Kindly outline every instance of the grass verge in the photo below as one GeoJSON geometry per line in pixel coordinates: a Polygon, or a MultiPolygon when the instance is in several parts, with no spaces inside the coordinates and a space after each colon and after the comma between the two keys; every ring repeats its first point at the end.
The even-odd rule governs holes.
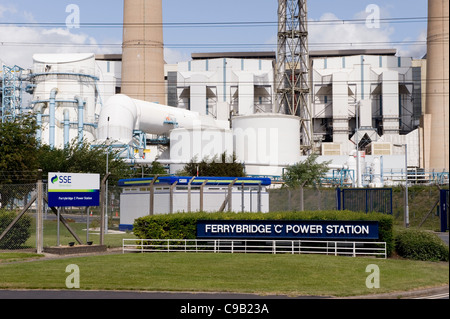
{"type": "Polygon", "coordinates": [[[158,253],[146,254],[121,254],[33,261],[25,263],[0,264],[0,289],[66,289],[65,282],[68,275],[65,270],[69,264],[77,264],[80,270],[80,290],[135,290],[158,291],[226,292],[326,296],[345,296],[395,292],[448,284],[449,274],[449,264],[395,259],[385,259],[359,258],[313,255],[212,254],[158,253]],[[365,268],[370,264],[376,264],[380,270],[380,289],[368,289],[365,284],[368,274],[365,268]]]}

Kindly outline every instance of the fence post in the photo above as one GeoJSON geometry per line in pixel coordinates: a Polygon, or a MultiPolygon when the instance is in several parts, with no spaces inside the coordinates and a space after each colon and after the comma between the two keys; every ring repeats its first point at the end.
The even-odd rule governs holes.
{"type": "Polygon", "coordinates": [[[442,190],[441,188],[440,193],[440,222],[441,224],[440,231],[445,233],[448,228],[448,198],[449,190],[442,190]]]}
{"type": "Polygon", "coordinates": [[[200,187],[200,212],[203,212],[204,199],[203,196],[204,191],[204,187],[208,181],[209,180],[205,180],[200,187]]]}
{"type": "Polygon", "coordinates": [[[337,210],[342,210],[341,201],[341,190],[338,186],[338,188],[336,188],[336,202],[337,210]]]}
{"type": "Polygon", "coordinates": [[[36,210],[36,246],[37,254],[41,254],[43,251],[43,200],[44,196],[43,192],[42,171],[40,168],[38,171],[38,178],[37,185],[36,210]]]}
{"type": "Polygon", "coordinates": [[[154,215],[154,185],[157,180],[159,177],[159,175],[155,175],[150,184],[150,190],[149,211],[149,215],[152,216],[154,215]]]}
{"type": "Polygon", "coordinates": [[[104,241],[105,220],[106,206],[106,184],[109,177],[111,173],[108,172],[104,177],[101,183],[100,198],[100,213],[101,217],[100,228],[100,245],[103,245],[104,241]]]}

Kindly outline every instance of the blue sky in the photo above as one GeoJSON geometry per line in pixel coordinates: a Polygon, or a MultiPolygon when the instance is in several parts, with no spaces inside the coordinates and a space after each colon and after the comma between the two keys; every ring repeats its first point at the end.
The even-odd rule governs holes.
{"type": "MultiPolygon", "coordinates": [[[[123,0],[2,0],[0,4],[0,33],[0,59],[9,64],[30,64],[32,53],[37,52],[71,52],[119,53],[122,36],[122,28],[118,25],[122,20],[123,0]],[[67,29],[65,22],[70,13],[66,13],[66,7],[71,4],[77,5],[80,10],[81,27],[77,29],[67,29]],[[101,26],[95,28],[82,26],[86,23],[112,23],[117,25],[106,28],[101,26]],[[38,28],[28,23],[58,23],[38,28]],[[68,44],[61,46],[47,46],[48,42],[68,44]]],[[[418,57],[425,53],[426,23],[423,19],[401,21],[396,18],[419,18],[427,16],[427,0],[398,0],[394,1],[378,0],[310,0],[307,5],[310,22],[310,50],[352,46],[363,41],[363,47],[398,48],[400,55],[418,57]],[[366,11],[369,5],[375,5],[379,10],[381,19],[388,23],[381,23],[379,28],[369,28],[363,23],[356,24],[348,21],[356,19],[364,20],[370,15],[366,11]],[[334,20],[334,23],[317,23],[326,20],[334,20]],[[348,20],[337,24],[336,20],[348,20]]],[[[276,28],[278,0],[196,0],[192,1],[180,0],[163,0],[163,9],[164,23],[271,22],[266,25],[250,26],[215,27],[213,24],[206,27],[192,26],[164,27],[164,38],[166,46],[166,60],[171,63],[189,59],[191,52],[222,51],[241,51],[275,50],[277,27],[276,28]],[[226,46],[216,46],[212,44],[223,44],[226,46]]]]}

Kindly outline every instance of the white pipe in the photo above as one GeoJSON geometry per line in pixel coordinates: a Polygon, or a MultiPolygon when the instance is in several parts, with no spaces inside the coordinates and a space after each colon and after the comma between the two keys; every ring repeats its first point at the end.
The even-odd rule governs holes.
{"type": "Polygon", "coordinates": [[[78,109],[78,142],[81,143],[83,142],[83,138],[84,122],[84,105],[85,103],[81,97],[77,96],[75,96],[75,101],[77,101],[78,109]]]}
{"type": "Polygon", "coordinates": [[[69,145],[70,141],[70,136],[69,138],[70,130],[70,125],[69,110],[65,109],[67,110],[64,110],[64,147],[66,147],[69,145]]]}
{"type": "Polygon", "coordinates": [[[43,105],[41,104],[37,106],[36,107],[36,115],[38,130],[37,128],[36,138],[39,143],[40,144],[41,144],[42,138],[42,123],[43,105]]]}
{"type": "Polygon", "coordinates": [[[53,149],[55,144],[55,131],[56,123],[55,125],[56,119],[56,95],[59,93],[58,88],[53,88],[50,93],[50,100],[49,104],[50,108],[49,113],[49,140],[50,148],[53,149]]]}
{"type": "Polygon", "coordinates": [[[208,116],[202,116],[195,112],[187,110],[134,99],[122,94],[119,94],[112,97],[107,101],[100,114],[97,132],[97,138],[99,142],[105,141],[108,137],[113,143],[128,144],[132,141],[134,131],[137,130],[150,134],[160,135],[167,134],[175,128],[184,128],[188,129],[209,127],[212,128],[223,128],[225,124],[215,120],[208,116]]]}

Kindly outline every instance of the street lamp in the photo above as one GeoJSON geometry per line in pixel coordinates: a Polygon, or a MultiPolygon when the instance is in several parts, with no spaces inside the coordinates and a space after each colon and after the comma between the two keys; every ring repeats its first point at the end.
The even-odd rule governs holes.
{"type": "Polygon", "coordinates": [[[408,228],[409,226],[409,214],[408,195],[408,171],[407,152],[407,144],[393,144],[394,146],[399,147],[405,147],[405,177],[406,175],[405,182],[405,207],[404,211],[405,217],[405,227],[408,228]]]}

